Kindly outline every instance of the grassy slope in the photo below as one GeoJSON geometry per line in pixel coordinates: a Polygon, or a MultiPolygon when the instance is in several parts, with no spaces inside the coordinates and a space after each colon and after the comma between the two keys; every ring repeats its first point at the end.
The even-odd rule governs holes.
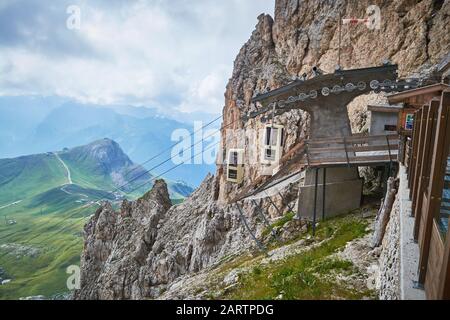
{"type": "MultiPolygon", "coordinates": [[[[353,215],[331,219],[320,224],[315,241],[316,243],[325,240],[322,244],[305,252],[265,266],[255,264],[250,271],[239,278],[239,285],[229,290],[222,296],[213,298],[232,299],[248,299],[252,300],[265,299],[351,299],[374,298],[374,292],[349,286],[344,282],[337,280],[337,275],[350,276],[357,271],[351,262],[338,259],[332,256],[350,241],[366,235],[367,220],[353,215]]],[[[238,259],[221,268],[224,275],[231,270],[248,264],[247,259],[238,259]]]]}
{"type": "MultiPolygon", "coordinates": [[[[79,258],[82,248],[81,230],[87,219],[98,206],[94,204],[87,208],[83,208],[87,203],[75,202],[85,198],[88,202],[103,199],[113,199],[113,195],[102,190],[111,191],[115,189],[112,180],[109,176],[105,177],[95,170],[95,164],[81,161],[77,163],[68,159],[63,152],[60,156],[70,169],[72,179],[74,184],[65,186],[66,193],[61,188],[67,181],[66,170],[53,154],[43,154],[11,159],[0,160],[0,207],[22,199],[20,203],[0,210],[0,245],[13,243],[40,249],[40,255],[34,258],[25,256],[19,257],[9,254],[0,248],[0,267],[4,268],[14,281],[6,285],[0,286],[0,299],[12,299],[33,295],[43,295],[47,296],[67,291],[65,270],[68,265],[79,264],[79,258]],[[16,225],[6,225],[4,217],[18,221],[16,225]]],[[[130,194],[130,198],[138,198],[149,186],[144,187],[130,194]]],[[[182,197],[176,193],[171,194],[177,198],[176,203],[180,202],[182,197]]]]}
{"type": "Polygon", "coordinates": [[[0,264],[14,280],[10,284],[0,286],[0,298],[7,299],[39,294],[48,295],[67,291],[65,270],[68,265],[79,264],[79,258],[82,247],[81,230],[89,215],[95,211],[97,204],[83,209],[84,203],[75,202],[86,197],[90,201],[111,197],[101,189],[111,190],[112,183],[109,179],[93,174],[89,175],[86,168],[79,168],[73,163],[67,163],[72,173],[72,180],[76,184],[64,187],[71,195],[61,190],[61,186],[67,182],[65,169],[55,156],[45,154],[15,159],[0,160],[0,171],[3,177],[0,183],[1,204],[6,204],[19,200],[24,200],[20,203],[0,210],[0,245],[10,243],[20,244],[40,249],[40,255],[34,258],[23,256],[19,257],[9,254],[0,248],[0,264]],[[17,225],[6,225],[3,219],[5,215],[10,219],[17,220],[17,225]]]}
{"type": "MultiPolygon", "coordinates": [[[[97,168],[88,162],[84,163],[76,163],[63,153],[59,155],[63,160],[71,169],[71,177],[74,183],[85,188],[96,188],[97,186],[101,186],[109,191],[117,191],[117,188],[110,177],[97,174],[92,174],[97,168]]],[[[187,193],[194,191],[191,188],[175,182],[173,181],[167,181],[168,186],[171,198],[178,202],[182,201],[187,193]]],[[[138,179],[131,183],[131,189],[134,191],[129,193],[128,197],[134,199],[139,197],[150,189],[151,189],[152,183],[144,184],[138,179]]],[[[129,179],[133,179],[138,171],[130,171],[129,179]]]]}
{"type": "Polygon", "coordinates": [[[86,188],[91,188],[95,189],[99,186],[108,189],[113,190],[113,184],[112,179],[108,176],[101,175],[95,172],[96,167],[88,162],[84,162],[82,161],[76,162],[67,157],[63,152],[60,156],[61,158],[66,164],[70,169],[73,183],[86,188]]]}
{"type": "Polygon", "coordinates": [[[66,182],[65,176],[66,172],[54,155],[41,154],[13,159],[0,159],[0,207],[19,200],[36,195],[49,189],[66,182]]]}
{"type": "Polygon", "coordinates": [[[64,213],[57,212],[40,216],[36,210],[21,215],[16,225],[8,227],[1,225],[0,230],[2,237],[1,243],[17,243],[35,248],[40,251],[38,256],[34,257],[11,254],[4,250],[0,250],[0,264],[8,273],[13,278],[12,282],[6,285],[0,286],[0,299],[15,299],[19,297],[34,295],[44,295],[48,296],[67,291],[66,284],[67,275],[65,271],[68,265],[79,264],[79,257],[82,247],[81,230],[88,217],[94,209],[90,208],[75,208],[64,213]]]}

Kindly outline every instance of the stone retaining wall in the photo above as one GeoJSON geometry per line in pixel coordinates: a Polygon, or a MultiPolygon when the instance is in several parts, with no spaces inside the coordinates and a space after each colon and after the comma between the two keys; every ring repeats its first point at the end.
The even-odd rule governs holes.
{"type": "Polygon", "coordinates": [[[381,252],[379,260],[379,267],[380,285],[379,298],[382,300],[396,300],[400,299],[400,224],[399,213],[400,209],[398,195],[397,195],[390,217],[390,218],[382,244],[381,248],[381,252]]]}

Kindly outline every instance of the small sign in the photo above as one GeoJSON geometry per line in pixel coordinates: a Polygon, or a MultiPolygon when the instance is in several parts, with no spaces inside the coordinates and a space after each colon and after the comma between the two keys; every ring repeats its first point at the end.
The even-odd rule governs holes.
{"type": "Polygon", "coordinates": [[[414,118],[413,114],[408,114],[406,115],[405,124],[405,129],[408,130],[412,130],[413,128],[413,124],[414,118]]]}

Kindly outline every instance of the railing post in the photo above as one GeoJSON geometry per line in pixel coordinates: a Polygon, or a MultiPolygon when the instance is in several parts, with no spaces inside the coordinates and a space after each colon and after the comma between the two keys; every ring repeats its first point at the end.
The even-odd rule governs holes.
{"type": "Polygon", "coordinates": [[[307,140],[305,143],[305,153],[307,160],[307,164],[309,168],[310,165],[309,149],[309,143],[307,140]]]}
{"type": "Polygon", "coordinates": [[[326,167],[324,167],[323,170],[323,185],[322,192],[323,190],[322,199],[322,220],[325,220],[326,215],[325,212],[326,201],[325,203],[326,197],[325,199],[326,191],[326,167]]]}
{"type": "Polygon", "coordinates": [[[317,200],[318,182],[318,172],[319,168],[316,168],[315,171],[315,186],[314,197],[314,201],[313,220],[313,236],[315,235],[316,227],[317,209],[317,200]]]}
{"type": "Polygon", "coordinates": [[[347,147],[346,143],[346,139],[344,135],[343,138],[343,143],[346,156],[347,166],[350,167],[350,166],[349,160],[347,147]]]}
{"type": "Polygon", "coordinates": [[[296,218],[300,220],[301,220],[300,209],[301,205],[300,198],[302,183],[300,178],[299,183],[298,197],[297,208],[296,218]]]}
{"type": "Polygon", "coordinates": [[[388,176],[389,178],[392,174],[392,158],[390,146],[389,139],[389,138],[386,134],[386,141],[388,149],[389,161],[389,169],[388,176]]]}

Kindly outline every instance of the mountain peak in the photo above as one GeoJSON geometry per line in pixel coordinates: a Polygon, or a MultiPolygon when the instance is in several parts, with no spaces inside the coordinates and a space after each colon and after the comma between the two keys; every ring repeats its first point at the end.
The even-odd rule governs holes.
{"type": "Polygon", "coordinates": [[[109,174],[113,172],[133,165],[133,163],[121,148],[119,144],[113,140],[105,137],[104,139],[98,140],[86,145],[73,148],[65,151],[65,156],[73,160],[91,163],[96,165],[104,174],[109,174]]]}

